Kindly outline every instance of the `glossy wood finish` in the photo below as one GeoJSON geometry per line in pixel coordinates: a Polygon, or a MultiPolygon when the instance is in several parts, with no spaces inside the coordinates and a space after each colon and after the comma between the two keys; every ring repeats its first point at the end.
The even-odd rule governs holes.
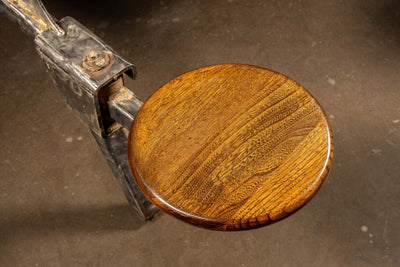
{"type": "Polygon", "coordinates": [[[296,82],[281,74],[259,67],[235,64],[224,64],[201,68],[184,74],[175,78],[156,91],[144,104],[136,117],[130,132],[128,144],[130,166],[140,188],[149,199],[163,210],[190,223],[208,228],[222,230],[239,230],[256,228],[284,218],[306,204],[321,186],[329,170],[333,151],[332,136],[326,116],[314,98],[296,82]]]}

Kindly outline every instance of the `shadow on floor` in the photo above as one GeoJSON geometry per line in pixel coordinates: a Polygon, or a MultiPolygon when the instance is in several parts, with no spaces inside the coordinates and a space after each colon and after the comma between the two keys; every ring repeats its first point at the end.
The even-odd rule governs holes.
{"type": "MultiPolygon", "coordinates": [[[[64,209],[60,209],[56,211],[39,211],[29,214],[20,215],[17,213],[10,215],[4,214],[7,212],[1,212],[4,216],[0,221],[0,240],[3,242],[17,241],[21,239],[31,238],[42,235],[45,232],[55,232],[63,234],[76,234],[89,233],[101,231],[117,231],[121,230],[134,231],[140,229],[146,222],[139,217],[128,205],[115,205],[104,207],[87,207],[64,209]]],[[[156,220],[159,215],[158,213],[153,220],[156,220]]]]}

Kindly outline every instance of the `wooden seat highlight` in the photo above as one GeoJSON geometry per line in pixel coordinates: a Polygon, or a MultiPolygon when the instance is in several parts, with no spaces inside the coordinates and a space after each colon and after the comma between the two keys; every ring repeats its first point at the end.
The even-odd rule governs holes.
{"type": "Polygon", "coordinates": [[[322,109],[314,98],[300,85],[286,76],[260,67],[238,64],[221,64],[197,69],[178,76],[156,91],[144,104],[137,115],[131,129],[128,142],[128,156],[131,169],[140,188],[151,201],[163,210],[189,223],[207,228],[221,230],[239,230],[255,228],[269,224],[290,215],[308,202],[321,186],[329,170],[333,152],[332,135],[328,121],[322,109]]]}

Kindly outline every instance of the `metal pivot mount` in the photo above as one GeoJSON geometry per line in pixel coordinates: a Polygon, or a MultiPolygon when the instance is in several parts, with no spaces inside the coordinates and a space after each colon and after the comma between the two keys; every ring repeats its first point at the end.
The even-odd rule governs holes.
{"type": "Polygon", "coordinates": [[[65,17],[56,24],[44,8],[40,0],[1,0],[4,6],[1,6],[12,19],[17,21],[23,31],[34,37],[35,46],[66,104],[90,129],[130,204],[143,219],[150,219],[158,210],[143,194],[138,187],[131,173],[127,158],[127,131],[130,127],[142,103],[131,91],[124,86],[124,77],[135,78],[136,70],[134,66],[123,58],[99,38],[74,19],[70,17],[65,17]]]}

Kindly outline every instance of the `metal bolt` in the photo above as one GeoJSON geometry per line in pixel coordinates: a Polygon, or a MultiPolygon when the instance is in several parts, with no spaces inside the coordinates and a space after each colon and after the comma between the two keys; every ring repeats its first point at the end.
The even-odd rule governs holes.
{"type": "Polygon", "coordinates": [[[84,59],[82,63],[82,65],[85,69],[93,72],[101,70],[108,66],[110,63],[110,56],[106,52],[100,51],[90,51],[84,59]]]}

